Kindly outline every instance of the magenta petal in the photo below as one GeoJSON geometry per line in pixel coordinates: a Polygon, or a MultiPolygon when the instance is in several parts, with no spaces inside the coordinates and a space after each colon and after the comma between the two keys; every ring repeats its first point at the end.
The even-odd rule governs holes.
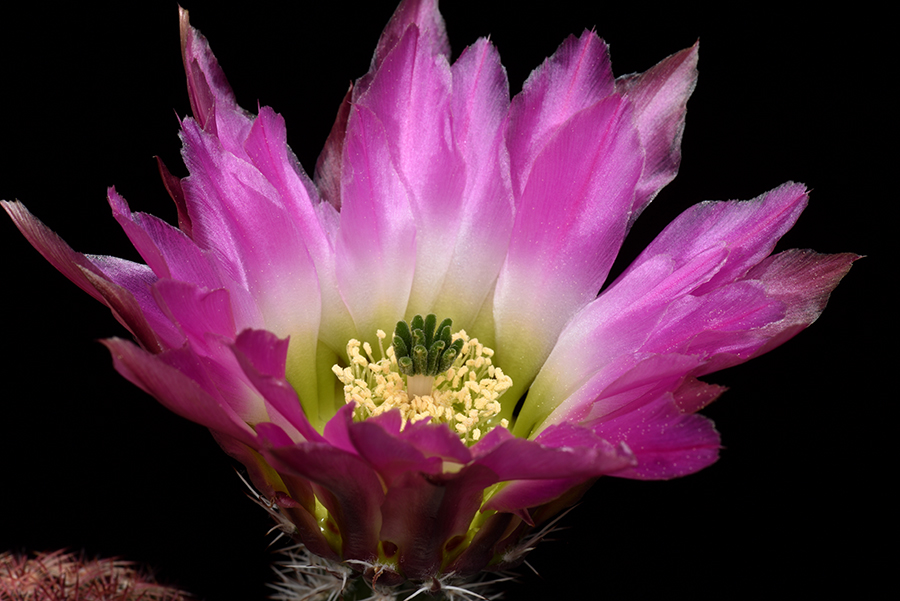
{"type": "Polygon", "coordinates": [[[646,355],[642,354],[628,360],[615,361],[595,374],[553,412],[543,424],[542,428],[567,421],[590,422],[596,419],[633,410],[680,386],[687,374],[699,369],[704,363],[704,357],[673,353],[669,354],[646,355]]]}
{"type": "Polygon", "coordinates": [[[105,303],[110,308],[117,320],[125,326],[134,336],[144,349],[154,353],[159,352],[167,348],[174,348],[180,346],[183,341],[183,335],[174,328],[154,306],[151,310],[147,301],[143,304],[150,310],[145,311],[140,302],[130,292],[102,277],[95,275],[93,271],[84,270],[85,277],[103,297],[105,303]]]}
{"type": "Polygon", "coordinates": [[[762,286],[754,282],[739,282],[721,288],[701,296],[687,296],[670,304],[666,313],[641,349],[650,352],[676,352],[707,357],[722,353],[726,353],[746,358],[751,356],[768,340],[764,333],[769,325],[781,321],[786,313],[784,303],[767,296],[762,286]]]}
{"type": "Polygon", "coordinates": [[[155,329],[158,327],[162,337],[168,338],[166,319],[157,305],[152,293],[152,286],[158,281],[154,273],[145,265],[114,257],[102,255],[86,255],[95,268],[99,269],[102,275],[100,277],[123,289],[132,295],[155,329]]]}
{"type": "MultiPolygon", "coordinates": [[[[465,200],[464,192],[466,171],[463,159],[449,134],[454,126],[451,116],[451,69],[444,58],[434,58],[416,27],[410,27],[374,73],[368,91],[359,97],[356,104],[370,109],[382,125],[392,162],[407,193],[407,200],[416,225],[416,266],[409,302],[409,313],[426,313],[432,310],[455,250],[461,207],[465,200]]],[[[468,249],[470,254],[478,249],[468,249]]],[[[492,133],[498,134],[499,126],[492,133]]]]}
{"type": "Polygon", "coordinates": [[[244,374],[264,399],[271,421],[291,434],[292,442],[306,441],[324,442],[324,438],[312,427],[302,409],[296,392],[285,378],[285,366],[288,350],[288,339],[281,340],[270,332],[262,330],[244,330],[238,336],[232,348],[235,356],[244,374]]]}
{"type": "Polygon", "coordinates": [[[184,156],[192,175],[182,181],[191,213],[194,240],[202,248],[214,248],[224,255],[226,271],[254,296],[266,321],[266,328],[282,335],[294,333],[295,324],[302,323],[317,331],[320,305],[315,268],[305,245],[278,192],[255,167],[222,148],[217,139],[197,128],[190,122],[185,122],[184,135],[185,147],[184,156]]]}
{"type": "Polygon", "coordinates": [[[108,192],[108,198],[114,216],[147,264],[159,278],[169,278],[193,283],[212,289],[223,287],[234,283],[222,278],[221,272],[216,269],[214,259],[199,249],[187,235],[160,219],[143,213],[132,213],[126,201],[111,187],[108,192]]]}
{"type": "MultiPolygon", "coordinates": [[[[308,299],[298,293],[291,293],[293,300],[285,309],[285,322],[298,317],[297,305],[303,303],[310,311],[318,304],[321,310],[321,321],[318,334],[321,340],[334,349],[341,349],[355,333],[351,328],[349,315],[339,292],[335,272],[335,256],[331,238],[335,234],[330,223],[338,219],[331,206],[320,202],[315,187],[303,171],[287,144],[284,119],[269,108],[263,106],[244,145],[249,159],[274,188],[278,195],[278,200],[285,212],[285,217],[294,224],[298,236],[312,263],[315,275],[308,265],[303,265],[309,278],[315,277],[319,284],[318,289],[303,280],[302,272],[297,271],[292,275],[305,294],[322,298],[308,299]]],[[[299,342],[298,332],[290,332],[295,342],[299,342]]],[[[310,313],[307,319],[311,326],[313,317],[310,313]]],[[[294,252],[301,252],[299,241],[294,252]]]]}
{"type": "MultiPolygon", "coordinates": [[[[266,472],[266,478],[272,473],[279,485],[268,498],[278,504],[279,512],[289,520],[296,529],[293,534],[312,552],[322,557],[336,561],[340,561],[340,556],[331,546],[325,537],[316,517],[316,500],[314,488],[305,478],[283,472],[278,474],[261,455],[254,451],[237,455],[232,454],[233,445],[228,446],[222,445],[225,451],[246,465],[252,477],[256,468],[249,465],[258,461],[266,472]]],[[[268,448],[274,446],[290,446],[291,440],[276,424],[264,423],[257,426],[257,432],[262,447],[268,448]]],[[[224,443],[217,436],[217,442],[224,443]]]]}
{"type": "Polygon", "coordinates": [[[440,527],[439,520],[443,517],[442,502],[446,487],[429,482],[426,475],[411,471],[401,474],[388,490],[382,510],[383,520],[379,538],[398,548],[396,560],[407,578],[426,580],[440,573],[443,545],[448,541],[443,531],[439,536],[435,536],[440,527]]]}
{"type": "Polygon", "coordinates": [[[105,304],[103,296],[95,288],[85,275],[85,271],[92,272],[98,276],[103,277],[101,272],[84,255],[73,250],[54,232],[49,229],[38,219],[20,202],[0,201],[3,207],[12,219],[19,230],[36,250],[59,271],[79,287],[97,300],[105,304]]]}
{"type": "Polygon", "coordinates": [[[56,234],[49,229],[20,203],[1,201],[2,205],[27,240],[58,270],[86,292],[110,308],[117,320],[133,334],[146,349],[157,352],[167,347],[179,346],[183,339],[160,311],[152,297],[149,286],[155,281],[155,277],[147,267],[118,258],[101,256],[86,256],[73,250],[56,234]]]}
{"type": "MultiPolygon", "coordinates": [[[[450,430],[446,424],[434,424],[429,422],[422,421],[415,423],[408,423],[398,436],[403,440],[411,444],[427,457],[438,457],[446,461],[466,465],[472,458],[472,454],[467,446],[462,443],[458,435],[450,430]]],[[[506,430],[499,427],[497,430],[506,430]]]]}
{"type": "Polygon", "coordinates": [[[676,266],[666,256],[649,260],[633,271],[633,277],[609,289],[577,315],[565,329],[529,393],[531,402],[540,401],[546,411],[567,398],[585,382],[609,366],[617,365],[618,373],[609,373],[609,378],[615,378],[643,358],[637,354],[662,319],[669,304],[684,296],[699,284],[707,280],[720,269],[728,254],[725,249],[714,248],[689,259],[685,265],[676,266]]]}
{"type": "Polygon", "coordinates": [[[528,509],[540,506],[560,497],[577,486],[592,479],[580,476],[570,478],[531,480],[517,480],[509,482],[486,502],[484,508],[485,512],[491,510],[514,514],[533,527],[534,522],[528,509]]]}
{"type": "Polygon", "coordinates": [[[728,389],[724,386],[709,384],[691,377],[684,380],[680,386],[673,393],[674,401],[680,412],[688,414],[694,413],[705,407],[715,400],[728,389]]]}
{"type": "MultiPolygon", "coordinates": [[[[230,312],[235,323],[234,329],[238,330],[248,327],[257,327],[263,323],[263,318],[256,302],[241,283],[231,276],[239,276],[231,270],[223,268],[216,253],[211,250],[202,250],[184,233],[156,217],[141,213],[132,213],[126,201],[111,188],[108,197],[114,216],[126,233],[131,241],[157,277],[189,282],[208,289],[226,288],[229,292],[230,312]]],[[[176,347],[181,344],[173,344],[169,347],[176,347]]],[[[156,298],[151,296],[151,302],[156,298]]]]}
{"type": "Polygon", "coordinates": [[[217,442],[228,455],[241,463],[246,467],[251,481],[256,490],[268,499],[274,499],[280,491],[284,493],[280,476],[275,472],[253,448],[235,438],[212,430],[213,436],[217,442]]]}
{"type": "MultiPolygon", "coordinates": [[[[254,459],[259,458],[267,470],[271,471],[284,486],[276,491],[274,497],[282,509],[289,509],[301,505],[308,514],[315,514],[315,493],[311,484],[304,478],[286,473],[278,473],[262,460],[261,456],[254,452],[250,458],[254,459]],[[283,498],[285,491],[290,495],[290,499],[283,498]]],[[[288,447],[293,445],[296,441],[283,429],[273,422],[257,424],[255,429],[258,436],[259,448],[288,447]]],[[[314,530],[319,533],[320,529],[318,525],[314,530]]]]}
{"type": "Polygon", "coordinates": [[[325,424],[324,431],[324,438],[332,445],[337,448],[352,454],[357,454],[357,450],[352,440],[350,429],[353,423],[353,416],[354,406],[351,404],[346,404],[337,411],[336,415],[325,424]]]}
{"type": "Polygon", "coordinates": [[[153,355],[142,350],[131,343],[120,339],[108,339],[102,341],[112,354],[116,370],[127,379],[154,397],[170,410],[179,415],[213,430],[224,433],[250,445],[254,437],[253,432],[231,407],[215,398],[202,389],[197,382],[185,375],[181,369],[162,362],[159,355],[153,355]]]}
{"type": "MultiPolygon", "coordinates": [[[[244,144],[244,149],[251,162],[276,190],[280,204],[292,218],[307,249],[313,258],[318,270],[333,270],[333,266],[329,259],[331,255],[330,244],[314,207],[319,203],[315,187],[304,172],[287,144],[284,119],[268,107],[262,107],[244,144]]],[[[326,274],[319,274],[320,279],[326,274]]]]}
{"type": "Polygon", "coordinates": [[[506,428],[498,427],[492,429],[475,444],[471,449],[472,457],[477,460],[487,455],[503,443],[507,441],[516,438],[506,428]]]}
{"type": "Polygon", "coordinates": [[[549,502],[575,486],[591,478],[615,472],[635,465],[635,458],[627,447],[621,444],[617,446],[597,436],[588,429],[568,424],[564,424],[546,429],[536,441],[512,439],[484,461],[501,461],[505,464],[498,475],[504,480],[512,480],[486,502],[484,510],[491,510],[515,512],[527,521],[531,518],[521,510],[549,502]],[[520,464],[508,454],[520,455],[523,460],[520,464]]]}
{"type": "Polygon", "coordinates": [[[328,493],[318,496],[338,525],[342,539],[342,555],[344,559],[357,559],[368,561],[377,554],[378,537],[381,527],[381,506],[385,497],[382,486],[375,472],[358,457],[324,443],[302,443],[297,445],[263,450],[263,454],[276,470],[302,477],[322,487],[328,493]]]}
{"type": "Polygon", "coordinates": [[[476,460],[476,464],[489,468],[498,475],[500,481],[523,479],[548,479],[564,477],[587,478],[618,470],[634,463],[631,454],[625,449],[619,448],[593,435],[589,430],[566,424],[547,429],[539,442],[518,438],[508,440],[486,455],[476,460]]]}
{"type": "Polygon", "coordinates": [[[673,401],[671,395],[666,395],[654,402],[609,420],[603,420],[591,427],[598,436],[608,440],[626,444],[630,448],[637,460],[637,465],[613,474],[618,477],[641,479],[668,479],[693,473],[710,465],[717,460],[720,446],[720,438],[711,421],[699,415],[687,415],[682,413],[673,401]]]}
{"type": "Polygon", "coordinates": [[[623,77],[616,81],[616,90],[631,102],[634,109],[634,116],[645,155],[645,164],[637,188],[630,223],[634,221],[653,199],[660,189],[675,178],[681,159],[681,141],[684,128],[687,101],[696,86],[699,41],[693,46],[663,60],[645,73],[623,77]]]}
{"type": "Polygon", "coordinates": [[[425,475],[442,473],[442,460],[437,457],[426,458],[414,445],[397,438],[371,419],[351,426],[349,433],[353,443],[358,452],[376,471],[385,483],[386,487],[390,488],[395,480],[407,472],[419,472],[425,475]]]}
{"type": "Polygon", "coordinates": [[[416,472],[405,472],[388,491],[382,510],[383,520],[381,531],[382,539],[394,543],[399,549],[398,562],[407,579],[427,581],[439,575],[445,550],[450,551],[455,544],[460,544],[482,502],[484,489],[497,481],[497,475],[489,469],[480,465],[470,465],[458,473],[444,478],[432,477],[416,472]]]}
{"type": "Polygon", "coordinates": [[[740,279],[770,252],[781,235],[793,224],[805,205],[807,195],[802,185],[786,184],[752,201],[740,202],[701,203],[684,212],[657,237],[620,278],[568,323],[535,381],[516,425],[516,433],[526,432],[563,401],[568,405],[553,420],[563,419],[572,407],[589,401],[589,394],[599,394],[603,381],[609,382],[640,360],[643,354],[700,352],[703,357],[720,353],[719,368],[739,361],[724,356],[749,356],[766,343],[761,329],[781,320],[785,305],[767,297],[761,287],[746,283],[715,291],[740,279]],[[730,322],[734,302],[751,304],[740,309],[745,329],[741,330],[740,319],[730,322]],[[692,319],[681,322],[692,311],[692,319]],[[577,400],[572,395],[582,389],[577,400]],[[583,388],[590,380],[592,389],[583,388]]]}

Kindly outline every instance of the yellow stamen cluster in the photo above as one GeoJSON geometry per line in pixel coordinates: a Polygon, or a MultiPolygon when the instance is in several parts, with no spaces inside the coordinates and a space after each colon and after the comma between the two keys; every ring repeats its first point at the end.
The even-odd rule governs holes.
{"type": "Polygon", "coordinates": [[[497,425],[490,422],[502,410],[498,399],[512,384],[512,379],[492,364],[493,350],[479,343],[477,338],[470,338],[463,329],[452,336],[453,340],[463,339],[463,346],[459,355],[448,370],[434,378],[430,395],[408,395],[406,378],[399,372],[398,362],[391,346],[385,352],[383,344],[386,334],[380,329],[377,333],[382,359],[375,361],[370,344],[351,339],[347,346],[350,365],[344,368],[336,365],[331,369],[344,385],[345,400],[356,404],[355,417],[360,420],[395,409],[400,409],[403,427],[430,417],[433,422],[448,423],[466,444],[475,442],[496,425],[508,427],[508,420],[502,418],[497,425]]]}

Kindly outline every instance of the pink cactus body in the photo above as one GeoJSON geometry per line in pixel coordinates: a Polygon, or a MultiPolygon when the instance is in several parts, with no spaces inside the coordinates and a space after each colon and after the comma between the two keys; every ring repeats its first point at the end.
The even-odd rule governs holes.
{"type": "MultiPolygon", "coordinates": [[[[697,45],[675,54],[643,74],[614,79],[605,43],[590,31],[569,39],[526,80],[522,92],[510,100],[505,72],[493,44],[481,38],[450,64],[448,41],[436,0],[404,0],[381,36],[369,70],[347,93],[311,181],[286,144],[285,122],[267,106],[254,115],[239,106],[209,46],[182,11],[182,47],[193,116],[182,120],[183,156],[191,175],[179,181],[161,165],[164,181],[178,208],[178,228],[150,215],[131,212],[125,200],[110,188],[111,211],[147,264],[76,253],[17,202],[2,203],[24,235],[60,271],[111,310],[136,340],[106,339],[117,371],[176,413],[209,428],[223,448],[245,465],[255,486],[276,507],[292,537],[323,558],[346,562],[381,587],[412,582],[440,583],[514,565],[523,559],[527,534],[573,502],[600,475],[659,480],[690,474],[716,461],[720,444],[712,422],[695,413],[723,391],[696,378],[765,353],[813,323],[856,256],[796,250],[771,255],[776,242],[796,221],[808,201],[804,185],[787,183],[750,201],[701,202],[674,220],[619,278],[606,286],[608,272],[633,221],[677,171],[686,104],[696,82],[697,45]],[[399,321],[430,314],[453,319],[454,336],[479,351],[485,369],[510,380],[495,398],[487,377],[446,385],[453,395],[481,394],[497,406],[492,413],[458,396],[442,410],[412,402],[430,395],[397,391],[410,404],[366,415],[354,387],[359,372],[375,381],[396,354],[392,346],[382,363],[370,354],[399,321]]],[[[393,375],[395,381],[410,383],[412,375],[393,375]]]]}

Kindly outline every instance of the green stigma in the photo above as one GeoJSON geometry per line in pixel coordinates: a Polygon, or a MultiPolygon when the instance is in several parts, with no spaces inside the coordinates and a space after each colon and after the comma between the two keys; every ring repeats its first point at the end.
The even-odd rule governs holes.
{"type": "Polygon", "coordinates": [[[462,349],[463,343],[461,339],[453,340],[451,331],[452,319],[446,318],[436,327],[437,319],[433,313],[424,318],[420,315],[416,315],[409,324],[402,320],[397,323],[392,341],[400,372],[408,376],[436,376],[448,370],[462,349]]]}

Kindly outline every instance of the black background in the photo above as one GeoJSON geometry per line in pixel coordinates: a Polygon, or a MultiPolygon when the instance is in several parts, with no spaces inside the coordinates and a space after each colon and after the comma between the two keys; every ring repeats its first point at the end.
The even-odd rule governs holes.
{"type": "MultiPolygon", "coordinates": [[[[540,577],[522,567],[520,582],[507,587],[509,599],[711,597],[739,591],[758,595],[845,590],[862,596],[889,564],[866,540],[889,536],[882,483],[894,472],[881,459],[896,393],[884,386],[888,351],[879,347],[897,334],[882,305],[897,271],[885,258],[893,192],[885,184],[892,174],[876,145],[895,126],[878,97],[886,72],[875,15],[800,12],[787,7],[731,2],[716,10],[557,0],[528,11],[516,3],[456,1],[442,3],[455,56],[478,37],[490,34],[507,67],[512,93],[565,36],[593,27],[609,42],[616,75],[641,71],[701,38],[700,80],[689,106],[681,172],[638,221],[614,270],[618,272],[679,212],[702,199],[750,199],[791,178],[813,188],[809,209],[779,247],[866,254],[837,290],[822,318],[788,345],[750,363],[705,378],[732,389],[704,412],[715,420],[725,445],[719,463],[700,473],[671,483],[603,479],[561,523],[565,528],[528,557],[540,577]]],[[[64,547],[146,563],[166,582],[178,584],[209,601],[265,598],[271,556],[268,517],[248,500],[230,462],[204,429],[174,416],[116,374],[99,338],[125,334],[106,310],[47,265],[5,218],[0,220],[3,263],[0,550],[49,550],[64,547]]],[[[94,2],[3,13],[0,40],[0,109],[0,198],[20,200],[79,251],[139,259],[108,212],[105,187],[115,184],[133,208],[174,220],[174,208],[159,181],[153,156],[159,154],[178,175],[187,175],[180,162],[177,117],[190,112],[179,51],[177,6],[168,2],[133,2],[126,6],[94,2]]],[[[394,9],[392,2],[249,4],[237,12],[218,2],[184,0],[194,23],[209,39],[243,106],[270,105],[287,120],[289,144],[310,172],[349,82],[365,72],[378,35],[394,9]]]]}

